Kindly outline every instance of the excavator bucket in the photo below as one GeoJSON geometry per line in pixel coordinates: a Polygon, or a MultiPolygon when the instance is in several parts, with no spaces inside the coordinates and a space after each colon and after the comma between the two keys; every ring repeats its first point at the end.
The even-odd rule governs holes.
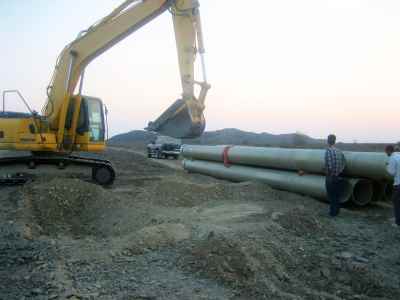
{"type": "Polygon", "coordinates": [[[145,130],[154,131],[160,134],[176,138],[195,138],[200,136],[203,132],[205,128],[205,121],[203,113],[204,107],[195,100],[189,101],[185,101],[181,99],[177,99],[155,122],[150,122],[145,130]]]}

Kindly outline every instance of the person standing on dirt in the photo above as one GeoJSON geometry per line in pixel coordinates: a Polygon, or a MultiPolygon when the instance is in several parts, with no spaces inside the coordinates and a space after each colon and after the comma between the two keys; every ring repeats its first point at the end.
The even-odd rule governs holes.
{"type": "Polygon", "coordinates": [[[387,165],[387,170],[390,175],[393,176],[394,180],[393,193],[392,199],[394,208],[395,222],[396,226],[400,226],[400,153],[396,152],[394,146],[388,145],[385,149],[386,154],[389,156],[389,161],[387,165]]]}
{"type": "Polygon", "coordinates": [[[336,139],[336,135],[330,134],[327,139],[328,148],[326,149],[325,156],[326,187],[329,203],[330,201],[330,209],[329,213],[331,217],[335,217],[339,214],[340,210],[340,199],[342,195],[343,189],[343,180],[340,176],[343,171],[345,167],[346,163],[344,155],[340,150],[335,147],[336,139]]]}

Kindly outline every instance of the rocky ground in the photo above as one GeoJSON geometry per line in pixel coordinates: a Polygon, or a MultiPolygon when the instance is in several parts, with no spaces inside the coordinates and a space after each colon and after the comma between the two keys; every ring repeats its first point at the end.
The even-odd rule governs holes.
{"type": "Polygon", "coordinates": [[[91,183],[83,175],[66,172],[57,175],[37,176],[33,182],[20,187],[2,187],[0,193],[0,299],[215,299],[400,299],[400,229],[391,225],[392,210],[389,203],[378,203],[364,209],[345,208],[338,219],[327,218],[327,205],[310,198],[275,190],[258,183],[234,184],[194,174],[186,174],[172,161],[173,168],[152,161],[137,153],[120,150],[109,150],[105,155],[114,162],[118,176],[113,188],[104,189],[91,183]]]}

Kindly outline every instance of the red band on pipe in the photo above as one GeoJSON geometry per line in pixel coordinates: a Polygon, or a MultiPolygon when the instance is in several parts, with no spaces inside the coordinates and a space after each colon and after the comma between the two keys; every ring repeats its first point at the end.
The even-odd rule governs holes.
{"type": "Polygon", "coordinates": [[[225,167],[230,167],[229,156],[229,150],[234,146],[226,146],[223,151],[223,162],[225,167]]]}

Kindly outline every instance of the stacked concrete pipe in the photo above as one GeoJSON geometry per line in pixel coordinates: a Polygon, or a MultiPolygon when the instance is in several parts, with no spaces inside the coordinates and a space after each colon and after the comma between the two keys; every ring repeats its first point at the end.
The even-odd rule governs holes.
{"type": "MultiPolygon", "coordinates": [[[[184,166],[186,170],[209,175],[234,181],[255,180],[260,180],[275,188],[312,196],[318,198],[326,199],[324,170],[325,162],[325,150],[303,149],[268,148],[241,146],[210,146],[184,145],[182,152],[185,159],[184,166]],[[299,177],[297,171],[303,170],[306,174],[299,177]]],[[[362,207],[373,201],[379,201],[385,198],[390,192],[389,183],[391,178],[386,170],[387,156],[382,153],[352,152],[344,152],[346,160],[345,179],[345,190],[342,202],[350,201],[362,207]]]]}

